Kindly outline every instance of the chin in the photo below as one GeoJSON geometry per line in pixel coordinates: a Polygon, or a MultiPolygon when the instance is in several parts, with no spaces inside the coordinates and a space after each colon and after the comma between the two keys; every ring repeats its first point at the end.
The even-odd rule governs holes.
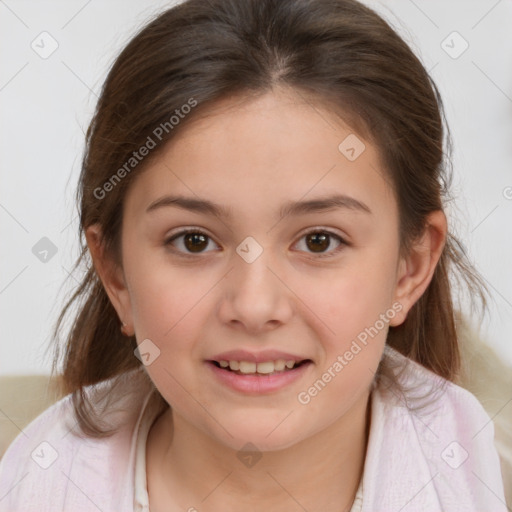
{"type": "Polygon", "coordinates": [[[293,429],[291,423],[286,429],[282,416],[278,421],[273,417],[265,420],[261,418],[255,419],[246,414],[244,418],[226,422],[222,424],[232,437],[222,428],[216,424],[214,437],[223,444],[236,451],[259,451],[261,452],[282,450],[294,445],[304,439],[304,429],[293,429]],[[252,447],[253,444],[256,448],[252,447]]]}

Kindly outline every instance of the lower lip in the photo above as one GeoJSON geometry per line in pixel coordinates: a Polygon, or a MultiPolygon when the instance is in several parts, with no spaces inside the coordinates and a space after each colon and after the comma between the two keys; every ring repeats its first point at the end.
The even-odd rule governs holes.
{"type": "Polygon", "coordinates": [[[301,378],[308,369],[312,362],[308,361],[293,369],[268,375],[243,375],[232,372],[216,366],[213,362],[207,361],[206,364],[211,369],[218,380],[223,384],[237,391],[257,395],[277,391],[294,382],[301,378]]]}

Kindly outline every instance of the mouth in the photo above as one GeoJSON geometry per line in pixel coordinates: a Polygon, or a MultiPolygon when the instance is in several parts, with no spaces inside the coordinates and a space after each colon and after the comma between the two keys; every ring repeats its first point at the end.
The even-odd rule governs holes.
{"type": "Polygon", "coordinates": [[[255,355],[248,353],[232,353],[223,355],[213,360],[204,360],[215,381],[228,388],[238,393],[242,393],[251,396],[257,396],[273,394],[284,390],[300,380],[305,379],[314,363],[311,359],[302,359],[298,357],[285,359],[279,358],[280,354],[255,355]],[[252,356],[256,361],[247,361],[252,356]]]}
{"type": "Polygon", "coordinates": [[[312,362],[310,359],[297,360],[289,360],[280,359],[258,362],[230,360],[223,360],[217,361],[213,360],[207,361],[221,370],[234,374],[244,376],[252,376],[261,377],[284,374],[295,370],[312,362]]]}

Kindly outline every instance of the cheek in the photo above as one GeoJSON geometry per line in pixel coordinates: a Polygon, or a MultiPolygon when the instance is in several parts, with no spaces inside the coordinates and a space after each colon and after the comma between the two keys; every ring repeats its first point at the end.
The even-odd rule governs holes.
{"type": "Polygon", "coordinates": [[[154,260],[133,257],[130,276],[130,292],[134,324],[138,343],[148,338],[158,349],[150,348],[159,355],[146,368],[149,375],[166,400],[179,408],[187,404],[191,394],[200,396],[200,390],[195,379],[191,377],[197,369],[197,339],[207,315],[207,308],[212,306],[207,301],[209,291],[215,283],[214,277],[187,270],[165,263],[158,263],[154,260]]]}
{"type": "Polygon", "coordinates": [[[395,311],[392,307],[393,280],[389,277],[394,268],[393,254],[369,250],[354,254],[353,260],[348,258],[343,269],[337,269],[324,279],[321,287],[306,287],[308,279],[304,278],[301,289],[309,289],[304,301],[317,318],[316,323],[323,333],[322,346],[323,354],[319,371],[321,375],[319,387],[326,383],[326,392],[322,392],[323,398],[313,400],[318,407],[337,397],[351,403],[352,399],[369,386],[382,356],[390,321],[394,318],[395,311]]]}
{"type": "Polygon", "coordinates": [[[371,258],[366,258],[362,255],[355,257],[353,262],[348,262],[344,268],[337,269],[325,275],[320,282],[315,282],[315,286],[311,286],[311,276],[303,277],[298,289],[307,290],[304,294],[304,301],[314,314],[324,322],[326,331],[333,339],[345,339],[356,335],[364,328],[374,324],[391,306],[391,299],[393,295],[393,282],[389,275],[394,269],[392,261],[386,261],[382,259],[375,261],[371,258]]]}
{"type": "Polygon", "coordinates": [[[199,272],[190,267],[172,264],[165,254],[159,250],[149,249],[145,251],[141,249],[132,252],[125,262],[126,273],[129,277],[130,300],[135,324],[140,335],[146,337],[153,337],[162,340],[178,331],[190,322],[190,317],[197,314],[197,307],[215,284],[217,278],[210,272],[199,272]]]}
{"type": "Polygon", "coordinates": [[[384,280],[378,280],[367,272],[358,272],[354,272],[328,280],[323,293],[319,292],[308,294],[307,306],[322,320],[317,322],[317,334],[323,332],[321,343],[323,352],[314,378],[302,389],[296,399],[302,408],[313,416],[324,418],[326,422],[334,421],[352,407],[369,388],[377,370],[384,348],[390,321],[394,312],[389,303],[389,291],[384,280]],[[333,407],[332,403],[337,403],[340,407],[333,407]]]}

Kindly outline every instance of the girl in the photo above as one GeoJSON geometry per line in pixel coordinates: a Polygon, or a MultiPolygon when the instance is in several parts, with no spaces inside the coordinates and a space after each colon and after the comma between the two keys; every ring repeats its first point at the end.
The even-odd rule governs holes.
{"type": "Polygon", "coordinates": [[[79,186],[81,232],[86,240],[78,264],[87,264],[86,276],[58,320],[56,335],[68,313],[77,312],[63,349],[56,353],[68,395],[33,422],[11,446],[0,467],[0,511],[260,511],[506,511],[499,462],[493,443],[494,425],[474,396],[454,383],[459,371],[459,351],[449,278],[458,269],[473,291],[482,292],[480,282],[449,231],[442,205],[450,181],[444,166],[443,107],[437,88],[408,46],[375,12],[353,0],[187,0],[158,16],[135,36],[118,57],[107,78],[90,127],[79,186]]]}

